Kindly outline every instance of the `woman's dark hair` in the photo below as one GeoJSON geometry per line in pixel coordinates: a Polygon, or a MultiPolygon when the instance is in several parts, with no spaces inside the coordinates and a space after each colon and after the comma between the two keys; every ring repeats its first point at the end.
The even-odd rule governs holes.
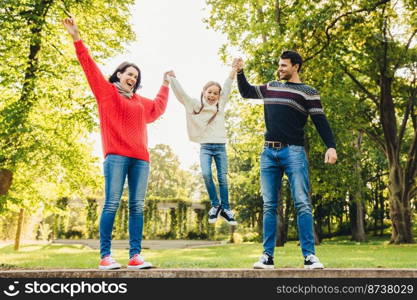
{"type": "Polygon", "coordinates": [[[292,65],[298,64],[299,65],[298,72],[302,71],[301,70],[302,62],[303,64],[302,58],[300,54],[294,51],[285,51],[281,54],[280,58],[283,59],[290,59],[292,65]]]}
{"type": "MultiPolygon", "coordinates": [[[[203,95],[206,90],[210,87],[214,85],[218,87],[219,89],[219,93],[221,93],[222,88],[220,84],[214,81],[209,81],[208,84],[207,82],[203,88],[203,92],[202,90],[200,99],[201,103],[201,106],[198,112],[194,111],[192,112],[195,114],[199,114],[202,110],[204,108],[203,95]]],[[[216,106],[217,110],[215,114],[211,117],[207,123],[207,125],[211,123],[213,121],[217,114],[219,110],[219,102],[217,102],[216,106]]]]}
{"type": "Polygon", "coordinates": [[[132,67],[136,69],[138,72],[138,78],[132,91],[134,94],[140,85],[141,79],[141,72],[138,66],[132,63],[128,62],[124,62],[120,64],[109,78],[109,82],[111,83],[118,82],[120,81],[117,75],[118,72],[123,73],[125,72],[128,67],[132,67]]]}

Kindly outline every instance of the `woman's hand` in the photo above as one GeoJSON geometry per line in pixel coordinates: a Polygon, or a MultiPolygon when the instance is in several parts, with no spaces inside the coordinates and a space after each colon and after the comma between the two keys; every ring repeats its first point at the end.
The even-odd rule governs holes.
{"type": "Polygon", "coordinates": [[[74,41],[76,41],[80,40],[80,37],[77,25],[76,24],[74,17],[70,17],[72,18],[65,18],[62,22],[64,26],[68,32],[72,37],[74,41]]]}
{"type": "Polygon", "coordinates": [[[164,86],[168,86],[169,85],[169,81],[168,76],[175,77],[176,77],[174,71],[170,70],[170,71],[165,72],[163,78],[163,84],[164,86]]]}

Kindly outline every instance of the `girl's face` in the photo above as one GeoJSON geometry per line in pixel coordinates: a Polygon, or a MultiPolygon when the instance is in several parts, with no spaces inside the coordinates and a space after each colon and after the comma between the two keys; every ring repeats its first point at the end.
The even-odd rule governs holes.
{"type": "Polygon", "coordinates": [[[117,78],[118,76],[120,82],[123,89],[127,91],[131,91],[133,90],[138,79],[138,73],[137,69],[131,66],[129,66],[123,73],[119,72],[117,74],[117,78]]]}
{"type": "Polygon", "coordinates": [[[203,95],[206,101],[209,105],[216,105],[220,97],[220,88],[216,85],[211,85],[204,91],[203,95]]]}

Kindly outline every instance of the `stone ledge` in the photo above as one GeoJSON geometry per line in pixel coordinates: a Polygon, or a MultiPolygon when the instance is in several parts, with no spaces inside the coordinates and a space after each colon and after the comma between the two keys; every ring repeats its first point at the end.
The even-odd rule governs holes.
{"type": "Polygon", "coordinates": [[[131,270],[123,269],[107,271],[103,271],[95,269],[64,269],[30,270],[16,270],[0,271],[0,278],[417,278],[417,269],[338,269],[308,270],[292,268],[285,268],[270,270],[238,269],[162,269],[155,268],[148,270],[131,270]]]}

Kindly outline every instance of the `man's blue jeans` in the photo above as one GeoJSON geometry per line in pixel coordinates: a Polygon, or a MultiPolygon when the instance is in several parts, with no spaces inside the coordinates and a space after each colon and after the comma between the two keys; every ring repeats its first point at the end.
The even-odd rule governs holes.
{"type": "Polygon", "coordinates": [[[229,209],[228,188],[227,176],[228,168],[227,155],[226,151],[226,147],[224,143],[202,143],[200,150],[200,162],[202,173],[212,206],[220,206],[224,209],[229,209]],[[212,160],[214,159],[216,165],[218,182],[219,183],[220,201],[219,200],[216,189],[213,179],[212,170],[212,160]]]}
{"type": "Polygon", "coordinates": [[[294,201],[297,215],[297,222],[300,241],[303,257],[311,254],[315,254],[312,210],[311,201],[309,195],[310,188],[308,170],[308,163],[305,151],[303,146],[290,145],[279,150],[277,149],[265,147],[261,155],[261,180],[263,199],[263,242],[264,252],[273,257],[276,242],[277,222],[278,221],[277,210],[283,173],[287,175],[291,190],[292,197],[294,201]]]}
{"type": "Polygon", "coordinates": [[[130,257],[141,252],[141,246],[143,226],[143,213],[144,201],[147,187],[149,171],[149,163],[145,161],[118,155],[110,154],[105,158],[104,165],[105,187],[105,201],[100,221],[100,254],[102,258],[110,254],[113,226],[115,217],[121,198],[126,177],[128,178],[129,196],[129,237],[130,249],[129,253],[130,257]]]}

